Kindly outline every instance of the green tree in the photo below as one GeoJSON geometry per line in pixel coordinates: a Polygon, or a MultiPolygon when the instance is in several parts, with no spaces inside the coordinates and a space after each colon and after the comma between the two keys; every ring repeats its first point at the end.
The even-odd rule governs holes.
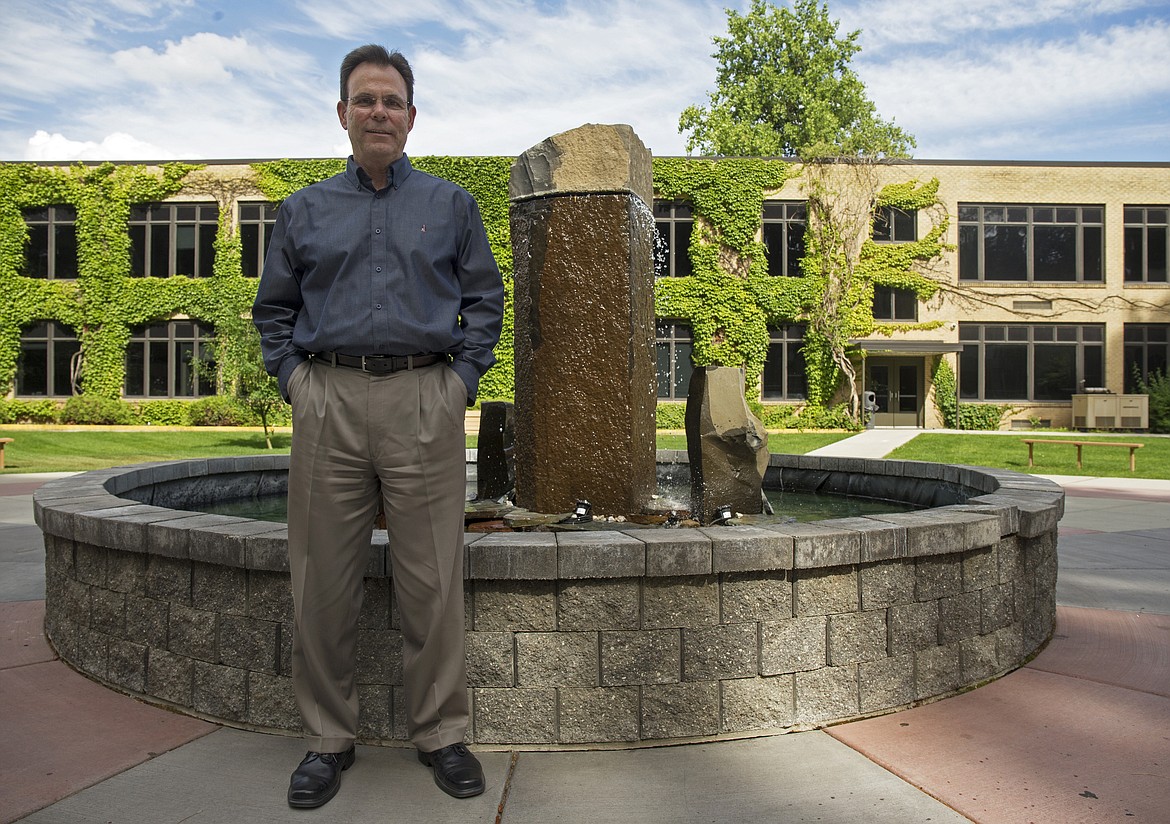
{"type": "Polygon", "coordinates": [[[830,19],[827,5],[813,0],[793,0],[792,9],[778,7],[765,0],[753,0],[750,11],[744,16],[728,8],[728,36],[712,38],[718,49],[712,56],[718,61],[715,92],[709,93],[709,106],[690,106],[680,115],[679,132],[687,134],[687,150],[710,155],[831,157],[836,156],[907,157],[915,139],[899,127],[880,118],[862,83],[848,64],[861,47],[856,43],[860,30],[838,37],[838,21],[830,19]]]}
{"type": "Polygon", "coordinates": [[[223,381],[238,401],[252,412],[261,422],[267,447],[273,449],[272,438],[274,423],[285,403],[280,394],[277,379],[267,373],[264,365],[259,334],[248,317],[228,314],[217,324],[212,345],[219,367],[223,372],[223,381]]]}

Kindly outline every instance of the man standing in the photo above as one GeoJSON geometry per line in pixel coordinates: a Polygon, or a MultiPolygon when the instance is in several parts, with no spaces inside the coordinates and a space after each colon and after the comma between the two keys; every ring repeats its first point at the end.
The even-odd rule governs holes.
{"type": "Polygon", "coordinates": [[[413,73],[405,57],[375,44],[354,49],[342,62],[337,114],[354,150],[345,172],[294,193],[280,207],[253,310],[267,365],[293,409],[293,430],[288,493],[288,537],[295,620],[291,677],[310,750],[292,775],[287,800],[292,807],[320,807],[338,792],[342,771],[354,763],[358,708],[355,672],[357,626],[372,528],[380,498],[386,513],[394,590],[403,636],[403,676],[409,736],[441,789],[459,798],[484,792],[482,766],[463,744],[469,714],[465,668],[463,590],[463,520],[465,497],[464,410],[474,401],[480,377],[493,364],[503,313],[503,288],[475,200],[458,186],[414,170],[403,150],[416,116],[413,73]]]}

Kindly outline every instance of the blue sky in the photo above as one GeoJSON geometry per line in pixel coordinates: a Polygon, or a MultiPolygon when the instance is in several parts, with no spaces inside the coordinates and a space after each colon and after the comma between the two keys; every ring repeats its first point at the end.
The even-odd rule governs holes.
{"type": "MultiPolygon", "coordinates": [[[[350,148],[335,115],[338,62],[352,46],[375,41],[404,52],[415,67],[419,115],[406,150],[415,155],[516,155],[549,136],[585,123],[629,123],[655,155],[685,155],[685,137],[677,129],[679,113],[689,104],[705,102],[715,80],[712,36],[726,33],[726,6],[745,11],[749,0],[295,0],[0,0],[0,160],[79,160],[253,159],[345,156],[350,148]]],[[[916,156],[923,159],[1170,161],[1170,2],[1149,0],[828,0],[842,33],[861,28],[861,52],[852,62],[880,112],[917,137],[916,156]]]]}

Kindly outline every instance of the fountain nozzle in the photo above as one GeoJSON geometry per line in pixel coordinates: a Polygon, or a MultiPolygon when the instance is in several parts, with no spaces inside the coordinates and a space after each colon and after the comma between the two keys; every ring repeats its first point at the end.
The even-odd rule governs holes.
{"type": "Polygon", "coordinates": [[[733,508],[727,503],[716,508],[714,516],[712,521],[712,525],[728,525],[734,516],[733,508]]]}
{"type": "Polygon", "coordinates": [[[573,511],[562,523],[576,524],[583,523],[588,523],[593,520],[592,511],[592,504],[587,500],[577,500],[573,511]]]}

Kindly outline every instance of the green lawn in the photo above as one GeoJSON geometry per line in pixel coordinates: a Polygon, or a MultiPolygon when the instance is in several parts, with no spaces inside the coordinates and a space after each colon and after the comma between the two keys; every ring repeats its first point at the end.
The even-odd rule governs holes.
{"type": "MultiPolygon", "coordinates": [[[[262,431],[212,429],[127,431],[91,430],[49,430],[0,427],[0,436],[16,439],[5,448],[5,473],[25,473],[77,471],[180,458],[229,456],[268,452],[262,431]]],[[[274,450],[288,452],[291,435],[279,433],[273,436],[274,450]]]]}
{"type": "MultiPolygon", "coordinates": [[[[5,450],[6,473],[76,471],[180,458],[228,456],[268,452],[260,430],[202,429],[115,430],[97,429],[27,429],[20,427],[0,427],[0,437],[16,438],[5,450]]],[[[1082,470],[1076,468],[1074,446],[1038,444],[1035,448],[1035,468],[1027,468],[1027,447],[1021,441],[1028,437],[1045,437],[1041,432],[1013,435],[925,433],[887,456],[899,459],[978,465],[1044,474],[1170,479],[1170,438],[1087,435],[1080,439],[1144,443],[1137,453],[1137,471],[1130,475],[1127,449],[1085,447],[1082,470]]],[[[769,451],[802,454],[849,436],[845,433],[794,432],[769,435],[769,451]]],[[[686,449],[685,435],[661,432],[656,439],[659,449],[686,449]]],[[[287,453],[291,437],[287,431],[274,435],[274,450],[287,453]]],[[[468,446],[475,446],[476,436],[468,436],[468,446]]]]}
{"type": "MultiPolygon", "coordinates": [[[[0,437],[14,437],[5,450],[6,473],[23,473],[79,471],[147,462],[185,458],[230,456],[267,452],[262,432],[249,430],[202,429],[112,430],[102,428],[30,429],[19,427],[0,427],[0,437]]],[[[769,447],[774,452],[803,453],[845,437],[845,433],[794,433],[769,436],[769,447]]],[[[659,434],[658,448],[686,449],[685,436],[678,434],[659,434]]],[[[291,437],[287,431],[274,435],[274,451],[288,452],[291,437]]],[[[467,440],[468,447],[475,447],[478,438],[472,434],[467,440]]]]}
{"type": "Polygon", "coordinates": [[[1026,439],[1046,439],[1044,433],[1033,432],[1016,436],[985,434],[920,434],[910,442],[889,454],[888,458],[984,466],[1047,475],[1075,475],[1170,479],[1170,438],[1135,436],[1107,436],[1091,434],[1076,437],[1056,436],[1052,440],[1093,440],[1145,444],[1136,453],[1136,472],[1129,472],[1129,450],[1119,447],[1083,447],[1083,468],[1076,467],[1076,448],[1071,444],[1035,444],[1034,449],[1034,467],[1028,468],[1026,439]]]}
{"type": "MultiPolygon", "coordinates": [[[[839,432],[787,432],[769,434],[769,451],[775,453],[802,454],[849,437],[849,433],[839,432]]],[[[671,434],[658,433],[657,448],[686,450],[686,437],[682,434],[671,434]]]]}

